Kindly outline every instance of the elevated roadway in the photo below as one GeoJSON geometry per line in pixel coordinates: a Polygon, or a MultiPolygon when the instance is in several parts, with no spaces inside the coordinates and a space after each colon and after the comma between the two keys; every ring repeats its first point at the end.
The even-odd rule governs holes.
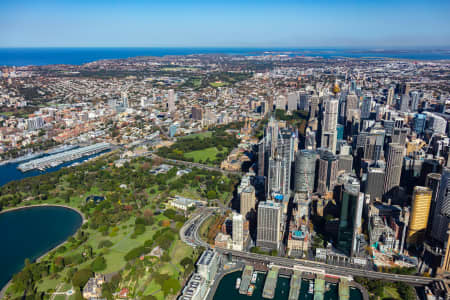
{"type": "MultiPolygon", "coordinates": [[[[417,286],[421,286],[428,285],[436,281],[442,281],[438,278],[434,278],[412,275],[404,275],[372,271],[349,267],[337,266],[315,261],[302,259],[293,259],[246,252],[216,247],[215,250],[222,254],[227,255],[231,254],[234,257],[252,263],[262,263],[268,265],[275,265],[288,269],[301,270],[308,273],[325,274],[349,277],[356,277],[354,276],[391,281],[398,281],[417,286]]],[[[180,231],[181,239],[192,245],[210,248],[211,246],[205,242],[199,237],[198,230],[203,222],[215,211],[210,208],[205,208],[205,210],[194,216],[186,223],[180,231]]]]}

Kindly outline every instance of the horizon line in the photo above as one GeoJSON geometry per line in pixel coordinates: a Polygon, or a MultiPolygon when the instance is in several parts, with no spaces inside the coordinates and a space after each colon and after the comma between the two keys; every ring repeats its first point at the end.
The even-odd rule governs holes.
{"type": "Polygon", "coordinates": [[[325,49],[334,50],[375,50],[379,51],[386,50],[450,50],[450,45],[416,46],[116,46],[110,45],[112,46],[0,46],[0,49],[52,49],[75,48],[83,49],[96,48],[100,49],[103,48],[120,48],[127,49],[125,48],[145,49],[143,48],[152,49],[242,49],[273,50],[327,50],[325,49]]]}

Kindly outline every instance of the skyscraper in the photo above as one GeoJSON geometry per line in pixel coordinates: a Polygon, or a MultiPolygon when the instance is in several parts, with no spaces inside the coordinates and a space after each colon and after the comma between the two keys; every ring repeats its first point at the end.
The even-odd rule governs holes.
{"type": "Polygon", "coordinates": [[[441,175],[441,179],[434,209],[434,213],[433,218],[431,235],[433,239],[442,243],[443,245],[447,240],[447,231],[449,224],[450,219],[448,213],[448,209],[450,206],[450,168],[444,168],[441,175]]]}
{"type": "Polygon", "coordinates": [[[384,133],[385,132],[382,131],[378,132],[372,132],[367,135],[365,139],[364,148],[364,159],[370,160],[377,161],[381,158],[382,150],[383,152],[384,138],[384,133]]]}
{"type": "Polygon", "coordinates": [[[305,111],[309,112],[309,95],[305,92],[301,92],[300,94],[299,109],[305,111]]]}
{"type": "Polygon", "coordinates": [[[286,110],[286,104],[287,100],[285,96],[281,95],[279,95],[276,99],[276,109],[286,110]]]}
{"type": "Polygon", "coordinates": [[[338,166],[338,161],[336,155],[335,155],[329,151],[320,149],[319,167],[317,179],[317,192],[323,195],[333,190],[336,183],[337,174],[338,166]]]}
{"type": "Polygon", "coordinates": [[[403,146],[406,144],[406,140],[409,133],[409,128],[403,127],[405,128],[394,128],[393,130],[392,139],[392,143],[397,143],[403,146]]]}
{"type": "Polygon", "coordinates": [[[267,154],[266,156],[265,142],[265,138],[263,138],[261,142],[258,145],[258,176],[265,176],[266,172],[266,160],[267,154]]]}
{"type": "Polygon", "coordinates": [[[232,222],[232,246],[233,250],[242,251],[243,249],[243,244],[244,240],[243,235],[243,229],[244,219],[242,215],[241,214],[233,213],[232,222]]]}
{"type": "Polygon", "coordinates": [[[294,132],[289,129],[282,129],[275,133],[276,138],[272,139],[271,143],[272,147],[276,143],[272,149],[270,158],[268,160],[268,190],[269,194],[275,193],[279,193],[286,197],[290,194],[291,171],[291,166],[294,159],[294,149],[295,139],[294,132]]]}
{"type": "Polygon", "coordinates": [[[338,154],[338,171],[341,173],[350,173],[352,172],[353,164],[353,156],[351,155],[344,155],[340,154],[339,156],[338,154]]]}
{"type": "Polygon", "coordinates": [[[173,89],[170,89],[168,92],[168,109],[169,113],[172,113],[176,111],[175,100],[176,102],[176,95],[173,89]]]}
{"type": "Polygon", "coordinates": [[[360,185],[357,179],[350,177],[349,182],[344,183],[341,196],[340,213],[338,232],[337,248],[346,253],[352,256],[358,252],[359,248],[358,242],[359,240],[357,236],[361,234],[362,212],[364,195],[359,192],[360,185]]]}
{"type": "Polygon", "coordinates": [[[249,185],[243,189],[240,195],[240,214],[246,219],[252,218],[251,217],[251,212],[255,210],[256,202],[255,190],[253,186],[249,185]]]}
{"type": "Polygon", "coordinates": [[[295,183],[294,188],[296,192],[313,192],[314,190],[315,171],[316,167],[316,163],[318,156],[315,151],[307,150],[299,150],[296,155],[295,166],[295,183]]]}
{"type": "Polygon", "coordinates": [[[431,189],[432,191],[431,205],[430,208],[429,219],[427,227],[427,235],[430,236],[432,231],[434,220],[433,220],[436,214],[436,205],[439,188],[440,183],[441,179],[441,174],[439,173],[428,173],[426,177],[425,184],[425,186],[431,189]]]}
{"type": "Polygon", "coordinates": [[[368,171],[366,184],[365,187],[365,193],[370,195],[370,198],[372,202],[377,199],[381,200],[383,193],[385,176],[385,172],[384,168],[378,167],[369,167],[368,171]]]}
{"type": "Polygon", "coordinates": [[[292,164],[294,160],[294,140],[293,131],[284,129],[286,130],[282,130],[278,142],[277,150],[278,152],[278,159],[281,160],[281,186],[279,192],[285,196],[288,196],[290,191],[291,175],[291,170],[292,164]]]}
{"type": "Polygon", "coordinates": [[[257,238],[256,245],[261,248],[271,250],[278,250],[280,246],[281,242],[282,234],[282,209],[280,204],[270,201],[260,202],[258,207],[257,220],[257,238]]]}
{"type": "Polygon", "coordinates": [[[402,164],[405,151],[404,146],[397,143],[390,143],[388,147],[388,151],[387,158],[385,178],[384,187],[384,194],[391,192],[395,187],[399,186],[402,168],[402,164]]]}
{"type": "Polygon", "coordinates": [[[448,237],[446,249],[444,258],[442,262],[442,268],[444,272],[450,272],[450,234],[448,234],[450,231],[450,227],[449,227],[447,232],[448,237]]]}
{"type": "Polygon", "coordinates": [[[352,120],[353,111],[359,108],[358,101],[358,97],[353,93],[347,95],[346,100],[345,118],[347,122],[352,120]]]}
{"type": "Polygon", "coordinates": [[[324,101],[322,115],[322,128],[321,143],[321,147],[329,149],[331,152],[336,153],[337,135],[337,127],[336,129],[338,114],[338,107],[339,103],[338,100],[332,99],[324,101]]]}
{"type": "Polygon", "coordinates": [[[288,111],[294,111],[298,109],[298,94],[294,92],[289,94],[288,95],[287,103],[288,109],[288,111]]]}
{"type": "Polygon", "coordinates": [[[426,119],[426,115],[424,114],[416,114],[414,118],[414,130],[417,134],[421,134],[423,133],[425,129],[426,119]]]}
{"type": "Polygon", "coordinates": [[[323,117],[322,130],[327,131],[332,131],[336,129],[337,120],[338,116],[338,104],[339,104],[338,100],[334,99],[332,99],[324,101],[323,112],[323,117]]]}
{"type": "Polygon", "coordinates": [[[369,119],[370,117],[372,105],[372,97],[370,96],[365,96],[362,103],[361,112],[361,119],[369,119]]]}
{"type": "Polygon", "coordinates": [[[399,108],[400,111],[405,112],[409,111],[409,104],[410,98],[408,94],[403,94],[401,97],[399,108]]]}
{"type": "Polygon", "coordinates": [[[394,99],[395,89],[392,85],[388,90],[387,101],[387,105],[392,107],[394,104],[394,99]]]}
{"type": "Polygon", "coordinates": [[[411,91],[411,110],[413,111],[417,111],[419,106],[419,93],[417,91],[413,91],[412,93],[411,91]]]}
{"type": "Polygon", "coordinates": [[[432,193],[431,189],[427,188],[428,187],[415,186],[413,194],[412,207],[410,216],[409,227],[407,238],[407,244],[412,245],[416,245],[422,243],[424,239],[427,227],[428,221],[429,212],[431,203],[432,193]]]}

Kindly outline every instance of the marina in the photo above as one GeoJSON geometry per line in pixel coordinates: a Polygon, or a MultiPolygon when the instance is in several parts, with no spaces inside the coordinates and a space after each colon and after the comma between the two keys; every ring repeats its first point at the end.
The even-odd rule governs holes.
{"type": "Polygon", "coordinates": [[[33,170],[40,170],[42,171],[48,168],[55,167],[63,163],[71,161],[76,160],[83,157],[88,156],[102,152],[110,149],[111,145],[108,143],[99,143],[88,146],[74,149],[67,151],[59,152],[55,154],[49,155],[19,164],[17,168],[23,172],[27,172],[33,170]]]}
{"type": "MultiPolygon", "coordinates": [[[[311,275],[297,272],[288,277],[279,273],[275,287],[273,299],[282,300],[314,300],[314,279],[310,281],[311,275]],[[310,292],[310,285],[312,288],[310,292]]],[[[242,294],[235,288],[237,279],[242,277],[243,271],[237,271],[224,276],[220,282],[212,300],[263,300],[268,298],[263,297],[263,292],[268,273],[258,271],[258,275],[252,296],[248,296],[248,287],[246,290],[247,292],[242,294]]],[[[340,300],[346,298],[340,298],[340,290],[341,283],[336,280],[329,281],[325,281],[325,290],[323,296],[323,300],[340,300]]],[[[363,300],[362,293],[357,289],[353,287],[349,287],[349,296],[348,300],[363,300]]]]}

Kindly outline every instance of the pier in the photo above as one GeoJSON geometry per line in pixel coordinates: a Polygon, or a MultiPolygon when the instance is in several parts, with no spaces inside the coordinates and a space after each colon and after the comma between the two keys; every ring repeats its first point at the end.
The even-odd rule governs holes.
{"type": "Polygon", "coordinates": [[[92,145],[67,151],[62,152],[26,162],[21,164],[17,167],[20,171],[25,172],[35,169],[43,170],[50,167],[55,167],[65,162],[74,160],[78,159],[82,157],[91,155],[107,150],[111,148],[111,145],[108,143],[98,143],[92,145]]]}
{"type": "Polygon", "coordinates": [[[298,300],[299,298],[302,281],[301,272],[299,271],[294,271],[293,275],[291,277],[290,283],[289,300],[298,300]]]}
{"type": "Polygon", "coordinates": [[[266,278],[262,295],[263,298],[272,299],[274,298],[275,294],[276,284],[277,286],[278,274],[279,268],[274,266],[268,273],[266,278]]]}
{"type": "Polygon", "coordinates": [[[325,281],[324,276],[319,274],[316,278],[314,284],[314,300],[322,300],[324,299],[325,287],[325,281]]]}
{"type": "Polygon", "coordinates": [[[345,278],[341,278],[339,284],[339,300],[349,300],[350,296],[349,283],[347,279],[345,278]]]}
{"type": "Polygon", "coordinates": [[[248,290],[251,280],[254,268],[253,267],[253,266],[246,265],[242,274],[241,283],[239,290],[239,293],[242,294],[247,294],[248,290]]]}

